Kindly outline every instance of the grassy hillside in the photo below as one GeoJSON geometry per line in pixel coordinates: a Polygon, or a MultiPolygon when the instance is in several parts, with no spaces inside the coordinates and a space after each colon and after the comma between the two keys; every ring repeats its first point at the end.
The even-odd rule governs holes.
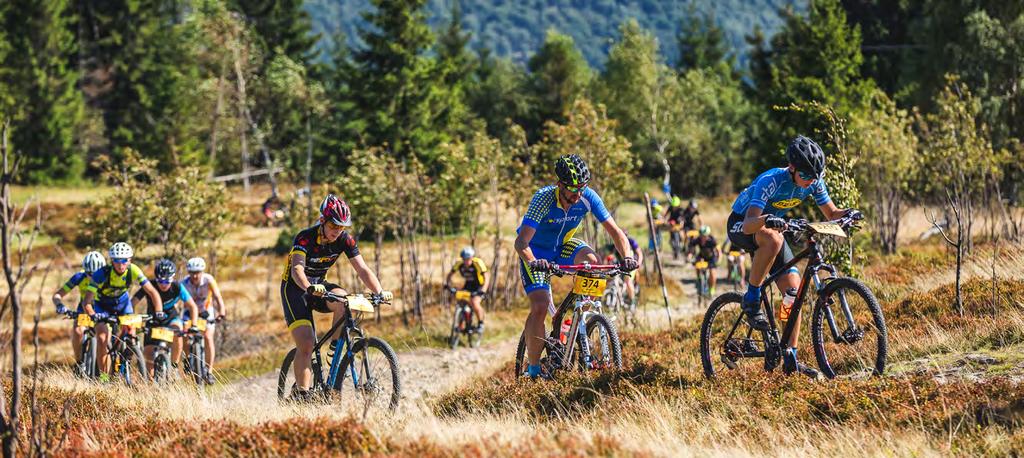
{"type": "MultiPolygon", "coordinates": [[[[768,36],[782,23],[777,10],[787,6],[804,9],[804,2],[797,0],[725,0],[721,1],[699,0],[593,0],[589,1],[567,0],[532,0],[518,1],[496,0],[460,0],[464,25],[473,33],[472,48],[487,47],[500,56],[509,57],[518,62],[525,62],[544,40],[545,32],[552,28],[572,36],[591,66],[603,66],[611,40],[616,37],[618,27],[625,19],[636,18],[643,27],[653,30],[660,42],[663,54],[673,63],[677,58],[676,35],[681,20],[688,14],[690,3],[695,4],[698,11],[712,13],[725,32],[727,39],[734,49],[745,51],[746,47],[743,37],[759,24],[768,36]]],[[[368,0],[308,0],[305,7],[312,17],[315,31],[327,38],[340,31],[352,42],[357,36],[356,27],[363,22],[360,13],[369,7],[368,0]]],[[[429,23],[436,27],[446,22],[450,16],[451,5],[457,0],[429,0],[429,23]]],[[[319,45],[327,46],[326,40],[319,45]]]]}

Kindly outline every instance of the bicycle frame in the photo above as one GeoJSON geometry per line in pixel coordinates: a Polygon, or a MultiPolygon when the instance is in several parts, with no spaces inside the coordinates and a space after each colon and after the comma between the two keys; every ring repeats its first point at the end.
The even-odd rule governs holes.
{"type": "MultiPolygon", "coordinates": [[[[350,356],[352,351],[353,334],[360,338],[364,337],[361,329],[357,327],[352,312],[347,310],[343,318],[336,323],[321,337],[317,341],[313,350],[313,364],[314,386],[321,386],[327,389],[331,389],[335,386],[339,373],[340,363],[345,356],[350,356]],[[320,350],[323,345],[329,341],[332,335],[341,327],[345,328],[339,340],[343,343],[337,347],[331,360],[326,385],[322,379],[323,375],[320,350]]],[[[349,367],[353,382],[353,386],[358,388],[358,375],[354,364],[349,367]]],[[[315,336],[315,323],[313,329],[315,336]]]]}
{"type": "MultiPolygon", "coordinates": [[[[789,341],[799,320],[795,319],[788,320],[781,336],[778,335],[778,326],[776,321],[774,308],[766,294],[773,283],[803,260],[808,258],[808,264],[802,274],[795,301],[790,312],[790,316],[798,317],[807,296],[807,286],[813,282],[816,291],[820,291],[827,281],[838,276],[835,267],[824,262],[813,234],[809,234],[806,248],[768,277],[761,286],[761,302],[770,323],[772,336],[776,341],[776,345],[789,341]],[[823,281],[819,275],[820,270],[829,272],[830,276],[823,281]]],[[[842,338],[837,328],[834,317],[830,308],[825,308],[825,317],[833,337],[837,342],[842,338]]],[[[849,325],[853,326],[854,320],[848,306],[845,302],[845,298],[841,297],[843,315],[849,325]]],[[[764,357],[766,352],[760,351],[743,355],[751,357],[764,357]]],[[[741,315],[728,335],[732,336],[743,319],[741,315]]]]}

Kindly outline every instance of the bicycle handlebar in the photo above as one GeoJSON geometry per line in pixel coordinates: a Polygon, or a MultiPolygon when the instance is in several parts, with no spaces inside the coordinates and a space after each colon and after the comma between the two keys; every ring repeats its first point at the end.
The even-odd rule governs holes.
{"type": "MultiPolygon", "coordinates": [[[[850,214],[846,215],[834,220],[827,221],[825,222],[837,224],[842,227],[844,231],[848,231],[849,229],[858,227],[857,223],[863,220],[863,214],[858,211],[851,211],[850,214]]],[[[783,231],[793,233],[801,233],[809,231],[811,222],[809,220],[801,218],[794,218],[786,221],[787,226],[783,231]]]]}
{"type": "MultiPolygon", "coordinates": [[[[379,293],[368,293],[361,295],[365,297],[375,306],[383,304],[391,304],[391,301],[387,301],[383,300],[383,295],[379,293]]],[[[332,292],[328,292],[322,296],[324,299],[336,302],[347,301],[349,297],[356,296],[356,294],[342,295],[338,295],[332,292]]]]}

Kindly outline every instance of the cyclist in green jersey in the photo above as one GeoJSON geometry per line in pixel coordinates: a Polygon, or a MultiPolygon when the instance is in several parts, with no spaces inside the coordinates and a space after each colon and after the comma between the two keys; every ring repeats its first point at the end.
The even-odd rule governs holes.
{"type": "MultiPolygon", "coordinates": [[[[96,271],[91,277],[83,303],[83,310],[95,321],[110,317],[130,314],[134,312],[128,292],[132,284],[136,282],[144,289],[153,303],[162,303],[158,292],[139,267],[131,262],[134,252],[129,244],[122,242],[117,242],[111,246],[109,253],[111,264],[96,271]]],[[[106,372],[110,360],[107,350],[110,339],[111,331],[106,324],[98,323],[95,328],[100,371],[106,372]]]]}

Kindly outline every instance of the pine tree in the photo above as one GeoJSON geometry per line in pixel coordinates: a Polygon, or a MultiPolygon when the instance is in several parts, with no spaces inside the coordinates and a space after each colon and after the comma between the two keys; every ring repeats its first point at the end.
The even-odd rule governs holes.
{"type": "Polygon", "coordinates": [[[548,32],[544,44],[535,55],[530,58],[528,65],[530,72],[530,94],[533,98],[534,109],[529,121],[525,127],[529,139],[533,141],[539,138],[544,124],[548,121],[564,123],[568,112],[576,98],[583,95],[590,83],[592,71],[571,37],[552,30],[548,32]]]}
{"type": "Polygon", "coordinates": [[[679,50],[679,57],[676,68],[679,73],[684,73],[690,69],[698,69],[712,67],[724,61],[731,67],[735,65],[735,57],[729,56],[727,60],[728,49],[725,42],[724,32],[711,15],[698,13],[695,6],[691,4],[689,13],[681,25],[677,38],[679,50]]]}
{"type": "Polygon", "coordinates": [[[195,108],[190,98],[197,83],[197,68],[190,62],[177,26],[182,17],[181,5],[176,0],[90,0],[83,3],[88,34],[85,38],[86,53],[92,75],[94,91],[91,101],[102,111],[110,150],[114,155],[124,147],[132,147],[147,157],[158,158],[162,167],[169,167],[192,160],[202,148],[193,132],[198,121],[191,111],[195,108]]]}
{"type": "Polygon", "coordinates": [[[21,168],[21,181],[37,183],[74,181],[81,178],[85,165],[84,154],[76,143],[75,131],[83,117],[84,107],[81,95],[76,86],[78,76],[73,64],[77,46],[72,31],[74,17],[68,0],[11,0],[3,16],[3,22],[12,50],[0,64],[5,70],[4,78],[14,100],[11,145],[26,154],[27,161],[21,168]]]}
{"type": "Polygon", "coordinates": [[[303,9],[303,0],[231,0],[231,8],[243,14],[265,49],[270,54],[282,53],[294,61],[307,65],[317,59],[318,51],[314,48],[320,36],[312,33],[312,25],[310,15],[303,9]]]}
{"type": "Polygon", "coordinates": [[[428,159],[437,154],[436,147],[449,138],[449,126],[443,125],[435,115],[446,100],[445,89],[440,82],[435,60],[427,54],[435,40],[425,18],[426,0],[372,0],[373,10],[362,14],[369,26],[360,30],[360,37],[366,46],[352,53],[353,70],[346,75],[346,84],[349,89],[356,116],[366,119],[367,125],[361,136],[367,146],[384,146],[397,157],[404,158],[413,155],[428,159]]]}

